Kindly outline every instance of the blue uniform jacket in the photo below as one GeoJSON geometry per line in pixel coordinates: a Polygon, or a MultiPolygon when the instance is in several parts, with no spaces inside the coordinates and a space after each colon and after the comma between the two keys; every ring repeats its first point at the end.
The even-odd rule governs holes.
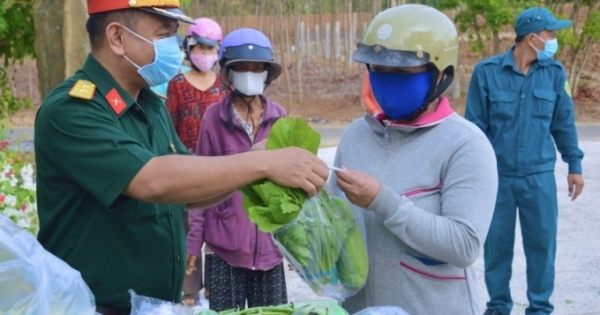
{"type": "Polygon", "coordinates": [[[554,171],[556,160],[555,144],[564,162],[569,163],[569,174],[582,174],[581,162],[584,155],[578,146],[577,131],[575,125],[574,105],[569,92],[569,84],[564,69],[558,61],[552,60],[535,61],[526,76],[516,68],[512,47],[508,52],[479,62],[474,69],[467,96],[465,117],[482,129],[490,141],[496,153],[499,176],[524,176],[541,172],[554,171]]]}

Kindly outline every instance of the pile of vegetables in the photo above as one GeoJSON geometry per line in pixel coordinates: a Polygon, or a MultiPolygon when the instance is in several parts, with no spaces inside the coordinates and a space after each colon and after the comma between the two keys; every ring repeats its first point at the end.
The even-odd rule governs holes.
{"type": "MultiPolygon", "coordinates": [[[[340,300],[353,295],[364,286],[368,272],[367,254],[362,231],[348,202],[338,196],[332,195],[325,189],[320,191],[315,197],[308,198],[304,190],[282,187],[266,179],[240,189],[244,195],[244,206],[251,221],[255,223],[261,231],[272,233],[276,245],[309,285],[315,293],[324,295],[340,300]]],[[[273,125],[266,146],[268,150],[295,146],[303,148],[316,155],[320,141],[320,135],[301,119],[281,118],[273,125]]]]}
{"type": "Polygon", "coordinates": [[[277,306],[261,307],[255,307],[241,310],[237,309],[228,310],[217,312],[210,310],[203,311],[195,315],[348,315],[347,312],[333,301],[312,301],[314,302],[298,303],[290,303],[277,306]]]}

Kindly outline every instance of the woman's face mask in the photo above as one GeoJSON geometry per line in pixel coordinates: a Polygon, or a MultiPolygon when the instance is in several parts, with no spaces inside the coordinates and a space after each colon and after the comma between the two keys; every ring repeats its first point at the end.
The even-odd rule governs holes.
{"type": "Polygon", "coordinates": [[[372,90],[375,97],[383,112],[390,118],[394,120],[400,120],[409,117],[419,109],[425,103],[432,80],[432,71],[427,71],[416,73],[374,71],[369,68],[369,77],[372,90]]]}
{"type": "Polygon", "coordinates": [[[265,83],[268,75],[268,71],[258,72],[253,72],[249,71],[243,72],[237,72],[229,69],[229,79],[231,83],[235,90],[247,96],[261,95],[264,91],[265,87],[265,83]]]}
{"type": "Polygon", "coordinates": [[[539,50],[532,45],[532,48],[536,51],[538,60],[544,60],[549,59],[557,52],[559,45],[558,46],[558,41],[557,39],[545,40],[541,37],[535,34],[533,34],[533,35],[544,43],[544,48],[543,50],[539,50]]]}
{"type": "Polygon", "coordinates": [[[147,65],[140,67],[133,62],[126,56],[123,57],[138,69],[138,72],[148,85],[152,87],[168,82],[179,73],[183,58],[175,36],[168,37],[163,39],[151,41],[134,32],[125,26],[121,26],[125,29],[139,38],[153,45],[155,52],[154,61],[147,65]]]}
{"type": "Polygon", "coordinates": [[[190,52],[190,60],[194,66],[198,68],[201,72],[208,72],[215,64],[218,59],[218,55],[216,54],[199,54],[194,52],[190,52]]]}

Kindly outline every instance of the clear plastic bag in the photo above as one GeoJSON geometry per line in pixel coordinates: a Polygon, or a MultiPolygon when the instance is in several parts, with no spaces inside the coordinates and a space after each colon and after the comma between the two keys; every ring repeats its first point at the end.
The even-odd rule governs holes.
{"type": "Polygon", "coordinates": [[[66,263],[45,250],[39,242],[28,232],[20,228],[4,215],[0,214],[0,314],[36,315],[41,314],[49,315],[58,314],[95,314],[95,302],[93,294],[81,277],[80,273],[72,268],[66,263]]]}
{"type": "Polygon", "coordinates": [[[329,187],[315,196],[306,200],[299,215],[291,222],[272,233],[275,244],[294,268],[315,293],[333,298],[339,301],[356,294],[365,284],[368,273],[368,262],[364,230],[364,218],[347,200],[341,191],[334,191],[329,187]]]}
{"type": "Polygon", "coordinates": [[[131,315],[194,315],[195,311],[193,309],[182,303],[177,304],[159,299],[145,296],[137,295],[132,289],[128,290],[131,297],[131,302],[132,306],[131,315]]]}
{"type": "Polygon", "coordinates": [[[362,310],[352,315],[410,315],[400,307],[394,306],[378,306],[376,307],[370,307],[362,310]]]}

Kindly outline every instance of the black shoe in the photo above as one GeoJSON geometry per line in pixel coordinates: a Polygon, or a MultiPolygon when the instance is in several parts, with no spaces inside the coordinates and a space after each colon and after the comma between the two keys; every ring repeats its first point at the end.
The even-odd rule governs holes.
{"type": "Polygon", "coordinates": [[[504,315],[504,314],[498,311],[494,310],[487,309],[484,313],[483,315],[504,315]]]}

